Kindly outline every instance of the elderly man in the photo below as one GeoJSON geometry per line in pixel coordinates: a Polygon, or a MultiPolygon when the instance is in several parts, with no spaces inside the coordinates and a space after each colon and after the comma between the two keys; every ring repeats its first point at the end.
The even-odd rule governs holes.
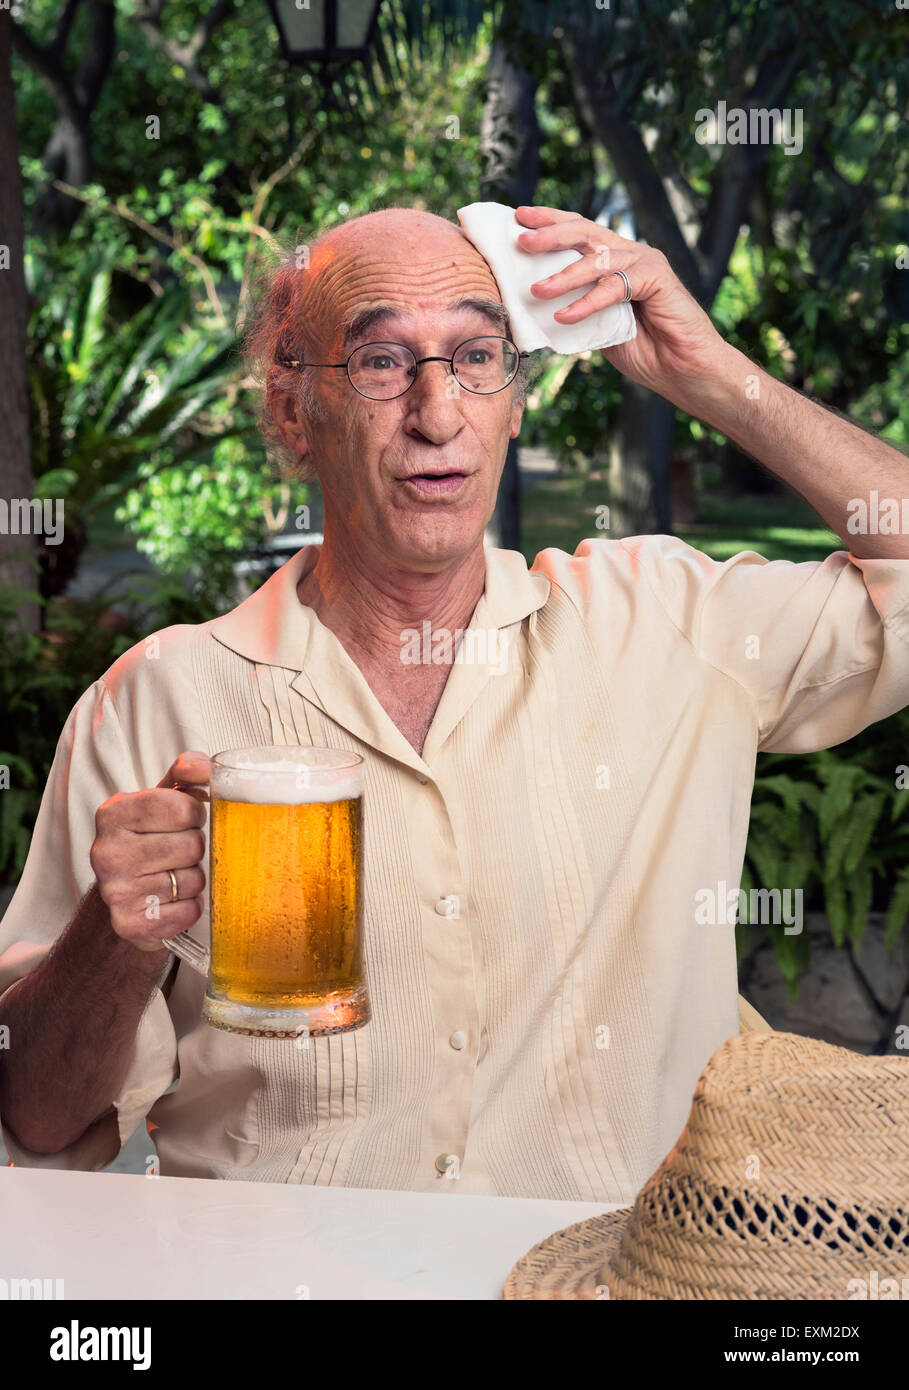
{"type": "Polygon", "coordinates": [[[302,550],[246,602],[210,624],[169,628],[124,655],[77,702],[62,734],[22,881],[2,926],[0,1021],[11,1029],[0,1080],[5,1140],[16,1163],[101,1168],[149,1115],[163,1174],[628,1202],[678,1137],[700,1069],[738,1025],[734,931],[722,900],[712,923],[696,908],[705,891],[740,881],[756,750],[804,752],[836,744],[909,703],[909,542],[905,536],[847,532],[854,498],[903,496],[909,473],[902,455],[773,380],[721,339],[660,254],[567,212],[520,208],[527,251],[575,247],[583,257],[536,289],[541,300],[594,281],[595,287],[559,319],[568,323],[622,298],[628,277],[638,323],[637,338],[606,353],[614,366],[725,433],[808,498],[848,547],[817,563],[768,562],[749,550],[719,564],[672,536],[586,540],[573,555],[547,549],[529,570],[519,554],[483,547],[509,439],[518,436],[523,405],[517,355],[499,341],[505,380],[486,390],[477,340],[509,333],[497,284],[482,256],[453,224],[425,212],[386,209],[335,228],[314,246],[309,266],[274,276],[253,339],[268,355],[267,430],[320,479],[326,504],[324,544],[302,550]],[[171,783],[202,784],[217,750],[262,744],[323,744],[363,755],[366,775],[366,963],[374,1016],[365,1028],[303,1046],[218,1031],[199,1021],[203,981],[159,946],[184,929],[206,940],[204,804],[171,783]],[[436,633],[496,633],[495,652],[460,662],[436,633]],[[431,632],[430,659],[402,660],[407,632],[431,632]],[[145,914],[149,897],[163,902],[157,921],[145,914]]]}

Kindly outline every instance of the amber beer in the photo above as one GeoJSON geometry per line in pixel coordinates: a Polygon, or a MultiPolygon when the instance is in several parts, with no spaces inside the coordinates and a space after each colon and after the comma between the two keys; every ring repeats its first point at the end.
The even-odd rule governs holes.
{"type": "Polygon", "coordinates": [[[210,847],[211,951],[209,986],[204,1008],[206,1019],[219,1027],[269,1036],[312,1036],[349,1031],[369,1021],[370,1013],[362,960],[362,759],[335,750],[274,748],[223,753],[212,761],[210,847]]]}

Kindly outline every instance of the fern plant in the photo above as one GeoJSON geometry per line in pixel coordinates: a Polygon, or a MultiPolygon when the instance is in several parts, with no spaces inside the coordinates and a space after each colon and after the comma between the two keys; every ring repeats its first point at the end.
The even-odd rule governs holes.
{"type": "Polygon", "coordinates": [[[81,267],[77,277],[61,275],[30,252],[26,260],[27,281],[34,306],[29,327],[29,378],[32,460],[38,495],[64,497],[66,508],[82,520],[110,506],[139,481],[142,465],[173,466],[205,453],[214,439],[255,432],[250,415],[235,408],[240,372],[232,335],[199,322],[187,288],[173,283],[133,314],[116,316],[111,310],[113,254],[100,251],[81,267]]]}
{"type": "MultiPolygon", "coordinates": [[[[801,888],[804,910],[822,910],[827,916],[834,945],[860,947],[872,909],[885,911],[885,946],[892,950],[905,927],[909,911],[909,772],[901,774],[900,750],[909,755],[909,712],[903,711],[836,749],[803,756],[761,754],[754,786],[750,827],[741,885],[748,894],[756,885],[801,888]]],[[[786,935],[782,925],[771,925],[768,930],[791,995],[796,997],[800,979],[811,961],[808,933],[786,935]]],[[[742,922],[736,927],[739,958],[744,954],[749,924],[742,922]]]]}

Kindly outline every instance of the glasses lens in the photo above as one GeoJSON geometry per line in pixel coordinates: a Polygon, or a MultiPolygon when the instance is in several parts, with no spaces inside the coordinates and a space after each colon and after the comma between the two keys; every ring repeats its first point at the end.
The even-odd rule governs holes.
{"type": "Polygon", "coordinates": [[[461,344],[454,356],[454,373],[459,383],[469,391],[481,394],[494,393],[503,389],[513,378],[517,370],[518,358],[517,350],[511,341],[496,337],[480,337],[461,344]]]}
{"type": "Polygon", "coordinates": [[[348,374],[355,389],[365,396],[375,399],[392,399],[404,393],[412,383],[416,360],[412,352],[401,344],[387,343],[373,343],[357,348],[348,361],[348,374]]]}

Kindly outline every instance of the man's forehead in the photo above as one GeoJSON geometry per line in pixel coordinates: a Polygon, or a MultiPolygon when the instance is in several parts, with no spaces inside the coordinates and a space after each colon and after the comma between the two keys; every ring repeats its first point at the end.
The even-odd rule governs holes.
{"type": "Polygon", "coordinates": [[[349,347],[380,332],[408,337],[412,326],[425,323],[427,317],[433,320],[446,316],[454,316],[452,328],[459,329],[458,319],[468,321],[471,316],[481,321],[480,326],[483,331],[507,336],[510,330],[508,313],[501,301],[487,296],[461,295],[450,303],[439,306],[427,301],[412,304],[383,300],[354,304],[334,327],[343,347],[349,347]]]}
{"type": "Polygon", "coordinates": [[[397,246],[390,245],[388,237],[363,235],[319,247],[306,274],[309,280],[306,315],[319,326],[322,334],[349,339],[364,315],[394,310],[404,317],[464,313],[464,307],[497,305],[501,312],[495,315],[504,329],[507,318],[496,281],[486,261],[458,229],[450,227],[451,235],[425,239],[433,244],[419,244],[413,235],[401,236],[397,246]]]}

